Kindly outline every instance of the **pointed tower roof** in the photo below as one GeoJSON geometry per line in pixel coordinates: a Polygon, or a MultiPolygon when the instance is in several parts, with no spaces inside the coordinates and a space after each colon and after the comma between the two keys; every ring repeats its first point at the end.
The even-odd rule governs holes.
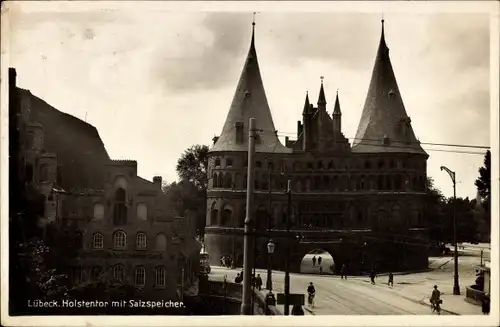
{"type": "Polygon", "coordinates": [[[316,104],[321,105],[325,105],[327,104],[325,94],[323,85],[323,81],[324,77],[322,75],[321,78],[321,85],[319,94],[318,103],[316,104]]]}
{"type": "Polygon", "coordinates": [[[310,111],[310,103],[308,95],[308,92],[306,92],[306,95],[305,102],[303,110],[303,114],[308,114],[310,111]]]}
{"type": "Polygon", "coordinates": [[[334,108],[333,114],[340,115],[341,115],[340,103],[339,102],[338,90],[337,90],[335,103],[334,108]]]}
{"type": "Polygon", "coordinates": [[[255,118],[259,136],[256,142],[256,152],[271,152],[288,153],[293,151],[284,146],[279,140],[275,132],[275,128],[265,92],[259,68],[257,55],[255,47],[255,21],[252,24],[252,35],[250,47],[233,99],[220,136],[216,142],[210,150],[211,152],[222,151],[248,151],[248,130],[250,118],[255,118]],[[243,135],[242,142],[236,142],[236,123],[243,123],[243,135]]]}
{"type": "Polygon", "coordinates": [[[410,123],[411,122],[406,112],[391,63],[389,55],[389,50],[386,44],[384,32],[384,20],[382,20],[382,30],[378,50],[366,99],[362,114],[357,131],[352,150],[355,152],[386,152],[417,153],[426,154],[416,137],[410,123]]]}

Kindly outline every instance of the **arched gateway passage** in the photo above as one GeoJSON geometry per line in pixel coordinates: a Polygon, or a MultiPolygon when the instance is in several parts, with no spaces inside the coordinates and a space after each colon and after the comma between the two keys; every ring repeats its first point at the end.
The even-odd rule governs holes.
{"type": "Polygon", "coordinates": [[[303,256],[300,265],[300,273],[315,274],[320,274],[320,266],[321,268],[321,274],[334,274],[334,259],[331,254],[327,251],[323,249],[314,249],[303,256]]]}

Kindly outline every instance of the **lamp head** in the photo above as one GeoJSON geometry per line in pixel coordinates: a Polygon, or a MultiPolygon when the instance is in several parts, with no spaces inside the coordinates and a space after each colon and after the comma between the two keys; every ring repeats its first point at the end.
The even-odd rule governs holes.
{"type": "Polygon", "coordinates": [[[267,245],[268,252],[269,254],[273,254],[275,249],[275,244],[274,244],[272,239],[270,239],[267,245]]]}

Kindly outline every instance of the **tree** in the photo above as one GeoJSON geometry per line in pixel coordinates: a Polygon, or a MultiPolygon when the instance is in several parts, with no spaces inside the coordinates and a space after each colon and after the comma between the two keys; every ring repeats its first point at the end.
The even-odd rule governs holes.
{"type": "Polygon", "coordinates": [[[429,235],[431,240],[437,244],[442,243],[446,237],[444,222],[443,210],[444,202],[445,198],[442,193],[439,189],[435,187],[434,181],[431,177],[427,177],[427,185],[426,208],[426,215],[429,227],[429,235]]]}
{"type": "Polygon", "coordinates": [[[476,179],[475,184],[483,201],[483,204],[488,213],[490,209],[490,202],[491,180],[491,154],[489,150],[485,153],[484,162],[484,166],[479,168],[478,173],[479,171],[479,177],[476,179]]]}
{"type": "Polygon", "coordinates": [[[176,168],[177,173],[181,181],[188,181],[201,191],[206,191],[208,183],[207,173],[208,167],[208,155],[209,147],[205,145],[194,145],[187,149],[181,156],[178,161],[176,168]]]}
{"type": "Polygon", "coordinates": [[[187,210],[195,213],[197,218],[197,235],[204,235],[206,211],[206,192],[208,184],[207,172],[208,168],[208,155],[209,147],[205,145],[194,145],[184,151],[177,163],[176,170],[179,178],[179,182],[175,182],[166,185],[163,189],[172,207],[181,215],[185,215],[187,210]]]}
{"type": "Polygon", "coordinates": [[[478,190],[481,200],[484,211],[476,212],[476,218],[478,221],[481,237],[483,240],[487,241],[491,232],[491,204],[490,200],[491,184],[491,154],[489,150],[485,153],[484,162],[484,166],[479,168],[479,177],[476,179],[475,184],[478,190]]]}

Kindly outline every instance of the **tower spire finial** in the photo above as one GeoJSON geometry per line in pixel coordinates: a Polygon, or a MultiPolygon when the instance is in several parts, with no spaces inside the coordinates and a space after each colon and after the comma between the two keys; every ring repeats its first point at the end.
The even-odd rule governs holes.
{"type": "Polygon", "coordinates": [[[252,30],[251,45],[252,49],[254,47],[255,35],[255,18],[256,12],[253,13],[252,30]]]}

